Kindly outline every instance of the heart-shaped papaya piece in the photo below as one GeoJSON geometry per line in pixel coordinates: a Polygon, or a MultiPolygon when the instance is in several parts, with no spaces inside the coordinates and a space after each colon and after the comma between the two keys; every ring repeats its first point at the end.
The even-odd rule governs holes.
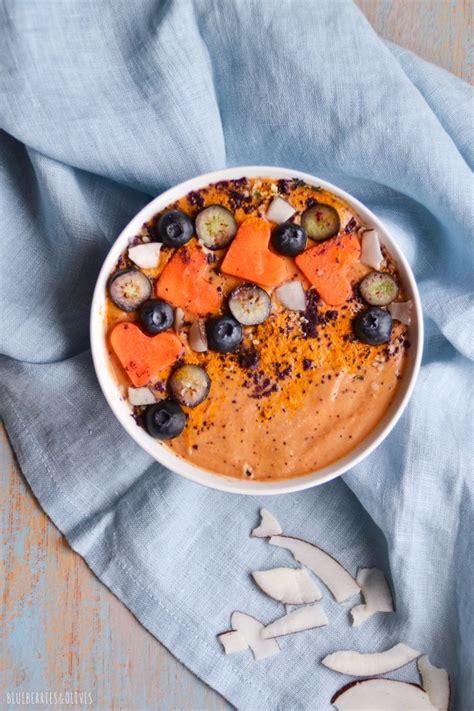
{"type": "Polygon", "coordinates": [[[204,252],[196,246],[186,245],[176,251],[172,258],[165,267],[158,280],[156,287],[156,293],[157,297],[165,300],[174,306],[199,316],[204,316],[215,313],[219,310],[222,298],[218,291],[217,286],[210,281],[209,274],[209,266],[204,252]]]}
{"type": "Polygon", "coordinates": [[[263,286],[272,287],[280,285],[285,279],[287,275],[287,267],[285,259],[269,250],[269,244],[271,233],[271,225],[267,220],[257,217],[249,217],[241,223],[221,265],[221,271],[225,273],[263,286]]]}
{"type": "Polygon", "coordinates": [[[359,239],[355,233],[339,235],[305,251],[295,258],[295,262],[308,280],[315,288],[326,304],[334,306],[338,306],[345,302],[352,294],[352,286],[347,274],[348,267],[359,259],[361,249],[359,239]]]}
{"type": "Polygon", "coordinates": [[[163,369],[173,364],[184,349],[181,342],[174,333],[164,332],[154,336],[147,336],[136,324],[129,322],[121,322],[114,327],[110,335],[110,343],[117,357],[132,383],[137,388],[145,385],[163,369]]]}

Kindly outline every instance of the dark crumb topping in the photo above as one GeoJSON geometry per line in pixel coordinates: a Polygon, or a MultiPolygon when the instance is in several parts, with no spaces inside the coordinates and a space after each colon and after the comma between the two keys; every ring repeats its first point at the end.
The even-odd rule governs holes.
{"type": "Polygon", "coordinates": [[[354,301],[360,304],[366,305],[365,304],[365,302],[360,292],[359,285],[360,284],[357,283],[353,284],[352,289],[353,294],[350,301],[354,301]]]}
{"type": "Polygon", "coordinates": [[[240,367],[244,370],[249,370],[254,369],[258,366],[259,360],[259,356],[257,350],[253,347],[241,350],[237,355],[237,361],[240,367]]]}
{"type": "Polygon", "coordinates": [[[204,207],[204,199],[203,197],[200,193],[195,191],[191,191],[188,195],[187,198],[191,206],[196,207],[200,210],[204,207]]]}
{"type": "Polygon", "coordinates": [[[314,338],[317,336],[318,316],[318,304],[319,298],[317,292],[312,287],[307,291],[306,306],[302,320],[302,328],[305,338],[314,338]]]}
{"type": "Polygon", "coordinates": [[[186,246],[179,251],[180,258],[183,263],[186,264],[190,262],[191,260],[191,255],[188,247],[186,246]]]}
{"type": "Polygon", "coordinates": [[[282,380],[286,378],[291,375],[292,369],[292,368],[291,364],[286,366],[286,367],[281,368],[280,364],[275,364],[276,375],[278,379],[278,380],[282,380]]]}
{"type": "Polygon", "coordinates": [[[281,195],[289,195],[291,191],[290,187],[291,185],[291,180],[281,179],[277,181],[277,185],[278,191],[281,195]]]}
{"type": "Polygon", "coordinates": [[[352,233],[355,229],[357,225],[357,223],[354,217],[352,217],[347,224],[344,230],[345,233],[352,233]]]}

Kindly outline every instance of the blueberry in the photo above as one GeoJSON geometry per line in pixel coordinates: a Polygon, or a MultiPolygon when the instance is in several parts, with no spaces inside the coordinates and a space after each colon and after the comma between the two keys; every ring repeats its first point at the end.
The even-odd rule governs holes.
{"type": "Polygon", "coordinates": [[[355,333],[358,339],[364,343],[371,345],[377,345],[388,342],[390,339],[392,328],[392,319],[389,312],[380,308],[374,306],[359,313],[355,318],[353,324],[355,333]]]}
{"type": "Polygon", "coordinates": [[[145,418],[147,431],[154,438],[162,440],[169,440],[178,436],[185,428],[187,419],[185,414],[179,405],[174,401],[170,399],[165,399],[147,408],[145,418]]]}
{"type": "Polygon", "coordinates": [[[226,353],[233,351],[242,343],[243,335],[242,326],[233,318],[229,316],[223,316],[206,322],[206,330],[209,348],[217,352],[226,353]]]}
{"type": "Polygon", "coordinates": [[[178,210],[171,210],[162,215],[159,220],[157,227],[160,238],[164,244],[173,247],[178,247],[187,243],[192,237],[194,230],[193,224],[188,215],[178,210]]]}
{"type": "Polygon", "coordinates": [[[306,246],[307,240],[307,234],[304,228],[296,224],[289,222],[285,222],[280,224],[273,230],[271,238],[271,243],[277,253],[288,256],[295,256],[303,252],[306,246]]]}
{"type": "Polygon", "coordinates": [[[152,299],[144,303],[141,308],[139,314],[139,320],[145,331],[151,334],[157,334],[168,329],[173,325],[174,317],[174,313],[172,307],[166,302],[160,299],[152,299]]]}

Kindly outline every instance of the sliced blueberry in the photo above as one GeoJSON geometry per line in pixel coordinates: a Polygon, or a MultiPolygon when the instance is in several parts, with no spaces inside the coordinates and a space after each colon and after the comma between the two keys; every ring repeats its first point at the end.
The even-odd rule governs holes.
{"type": "Polygon", "coordinates": [[[222,249],[229,245],[236,233],[237,229],[237,223],[232,213],[227,209],[220,205],[211,205],[200,212],[196,218],[196,231],[199,241],[212,250],[217,250],[222,249]]]}
{"type": "Polygon", "coordinates": [[[157,227],[159,235],[165,245],[173,247],[178,247],[184,245],[191,239],[194,230],[192,221],[188,215],[178,210],[172,210],[163,214],[159,219],[157,227]]]}
{"type": "Polygon", "coordinates": [[[301,223],[310,238],[315,241],[321,241],[329,238],[337,234],[340,228],[340,221],[338,213],[336,209],[330,205],[321,203],[317,204],[307,209],[303,214],[301,219],[301,223]]]}
{"type": "Polygon", "coordinates": [[[186,425],[187,419],[185,414],[177,402],[170,399],[165,399],[147,408],[145,418],[147,431],[152,437],[162,440],[169,440],[174,438],[181,434],[186,425]]]}
{"type": "Polygon", "coordinates": [[[355,334],[360,341],[369,345],[379,345],[388,342],[390,339],[392,328],[392,318],[389,312],[380,308],[374,306],[359,313],[355,318],[353,324],[355,334]]]}
{"type": "Polygon", "coordinates": [[[145,331],[151,334],[157,334],[172,327],[174,320],[174,313],[172,308],[166,301],[159,299],[153,299],[146,302],[141,306],[139,314],[139,320],[145,331]]]}
{"type": "Polygon", "coordinates": [[[253,284],[241,284],[234,289],[229,296],[228,305],[232,314],[238,322],[244,325],[255,325],[263,323],[269,316],[271,308],[271,301],[269,296],[265,290],[253,284]]]}
{"type": "Polygon", "coordinates": [[[307,235],[306,231],[302,226],[289,222],[285,222],[280,224],[273,230],[271,238],[271,244],[277,253],[287,256],[295,256],[303,252],[306,246],[307,240],[307,235]]]}
{"type": "Polygon", "coordinates": [[[378,306],[386,306],[396,299],[399,293],[399,287],[396,281],[390,274],[376,271],[368,274],[359,284],[359,289],[362,296],[368,304],[378,306]]]}
{"type": "Polygon", "coordinates": [[[233,351],[240,345],[243,339],[243,335],[242,326],[233,318],[229,316],[224,316],[210,320],[206,324],[206,330],[208,341],[208,345],[210,349],[219,352],[225,353],[233,351]]]}
{"type": "Polygon", "coordinates": [[[195,407],[203,402],[208,396],[211,384],[210,378],[207,373],[202,367],[191,364],[185,364],[175,369],[168,380],[168,388],[174,398],[181,404],[190,407],[195,407]]]}
{"type": "Polygon", "coordinates": [[[121,270],[116,272],[111,276],[108,286],[110,298],[117,307],[126,312],[132,312],[141,306],[151,296],[152,286],[150,280],[138,269],[131,268],[121,270]]]}

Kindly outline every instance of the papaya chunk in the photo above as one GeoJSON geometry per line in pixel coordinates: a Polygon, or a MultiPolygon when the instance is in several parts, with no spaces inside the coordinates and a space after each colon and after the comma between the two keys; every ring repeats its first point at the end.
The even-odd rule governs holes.
{"type": "Polygon", "coordinates": [[[145,385],[163,369],[173,364],[184,349],[181,342],[174,333],[164,332],[154,336],[146,336],[138,326],[130,322],[121,322],[114,327],[110,335],[110,342],[115,353],[130,380],[135,387],[140,387],[145,385]]]}
{"type": "Polygon", "coordinates": [[[344,303],[351,296],[352,290],[351,284],[347,274],[348,267],[359,259],[361,246],[357,235],[352,233],[339,235],[305,251],[295,258],[295,262],[308,280],[316,289],[319,295],[327,305],[338,306],[344,303]]]}
{"type": "Polygon", "coordinates": [[[218,311],[221,304],[221,297],[216,286],[208,280],[208,266],[205,253],[198,247],[190,245],[186,245],[177,250],[160,275],[156,287],[156,296],[166,301],[175,307],[179,307],[186,311],[199,316],[205,316],[218,311]]]}
{"type": "Polygon", "coordinates": [[[267,287],[279,286],[285,279],[287,274],[287,267],[284,259],[270,251],[269,244],[271,233],[271,225],[267,220],[257,217],[249,217],[241,223],[222,263],[221,272],[267,287]]]}

